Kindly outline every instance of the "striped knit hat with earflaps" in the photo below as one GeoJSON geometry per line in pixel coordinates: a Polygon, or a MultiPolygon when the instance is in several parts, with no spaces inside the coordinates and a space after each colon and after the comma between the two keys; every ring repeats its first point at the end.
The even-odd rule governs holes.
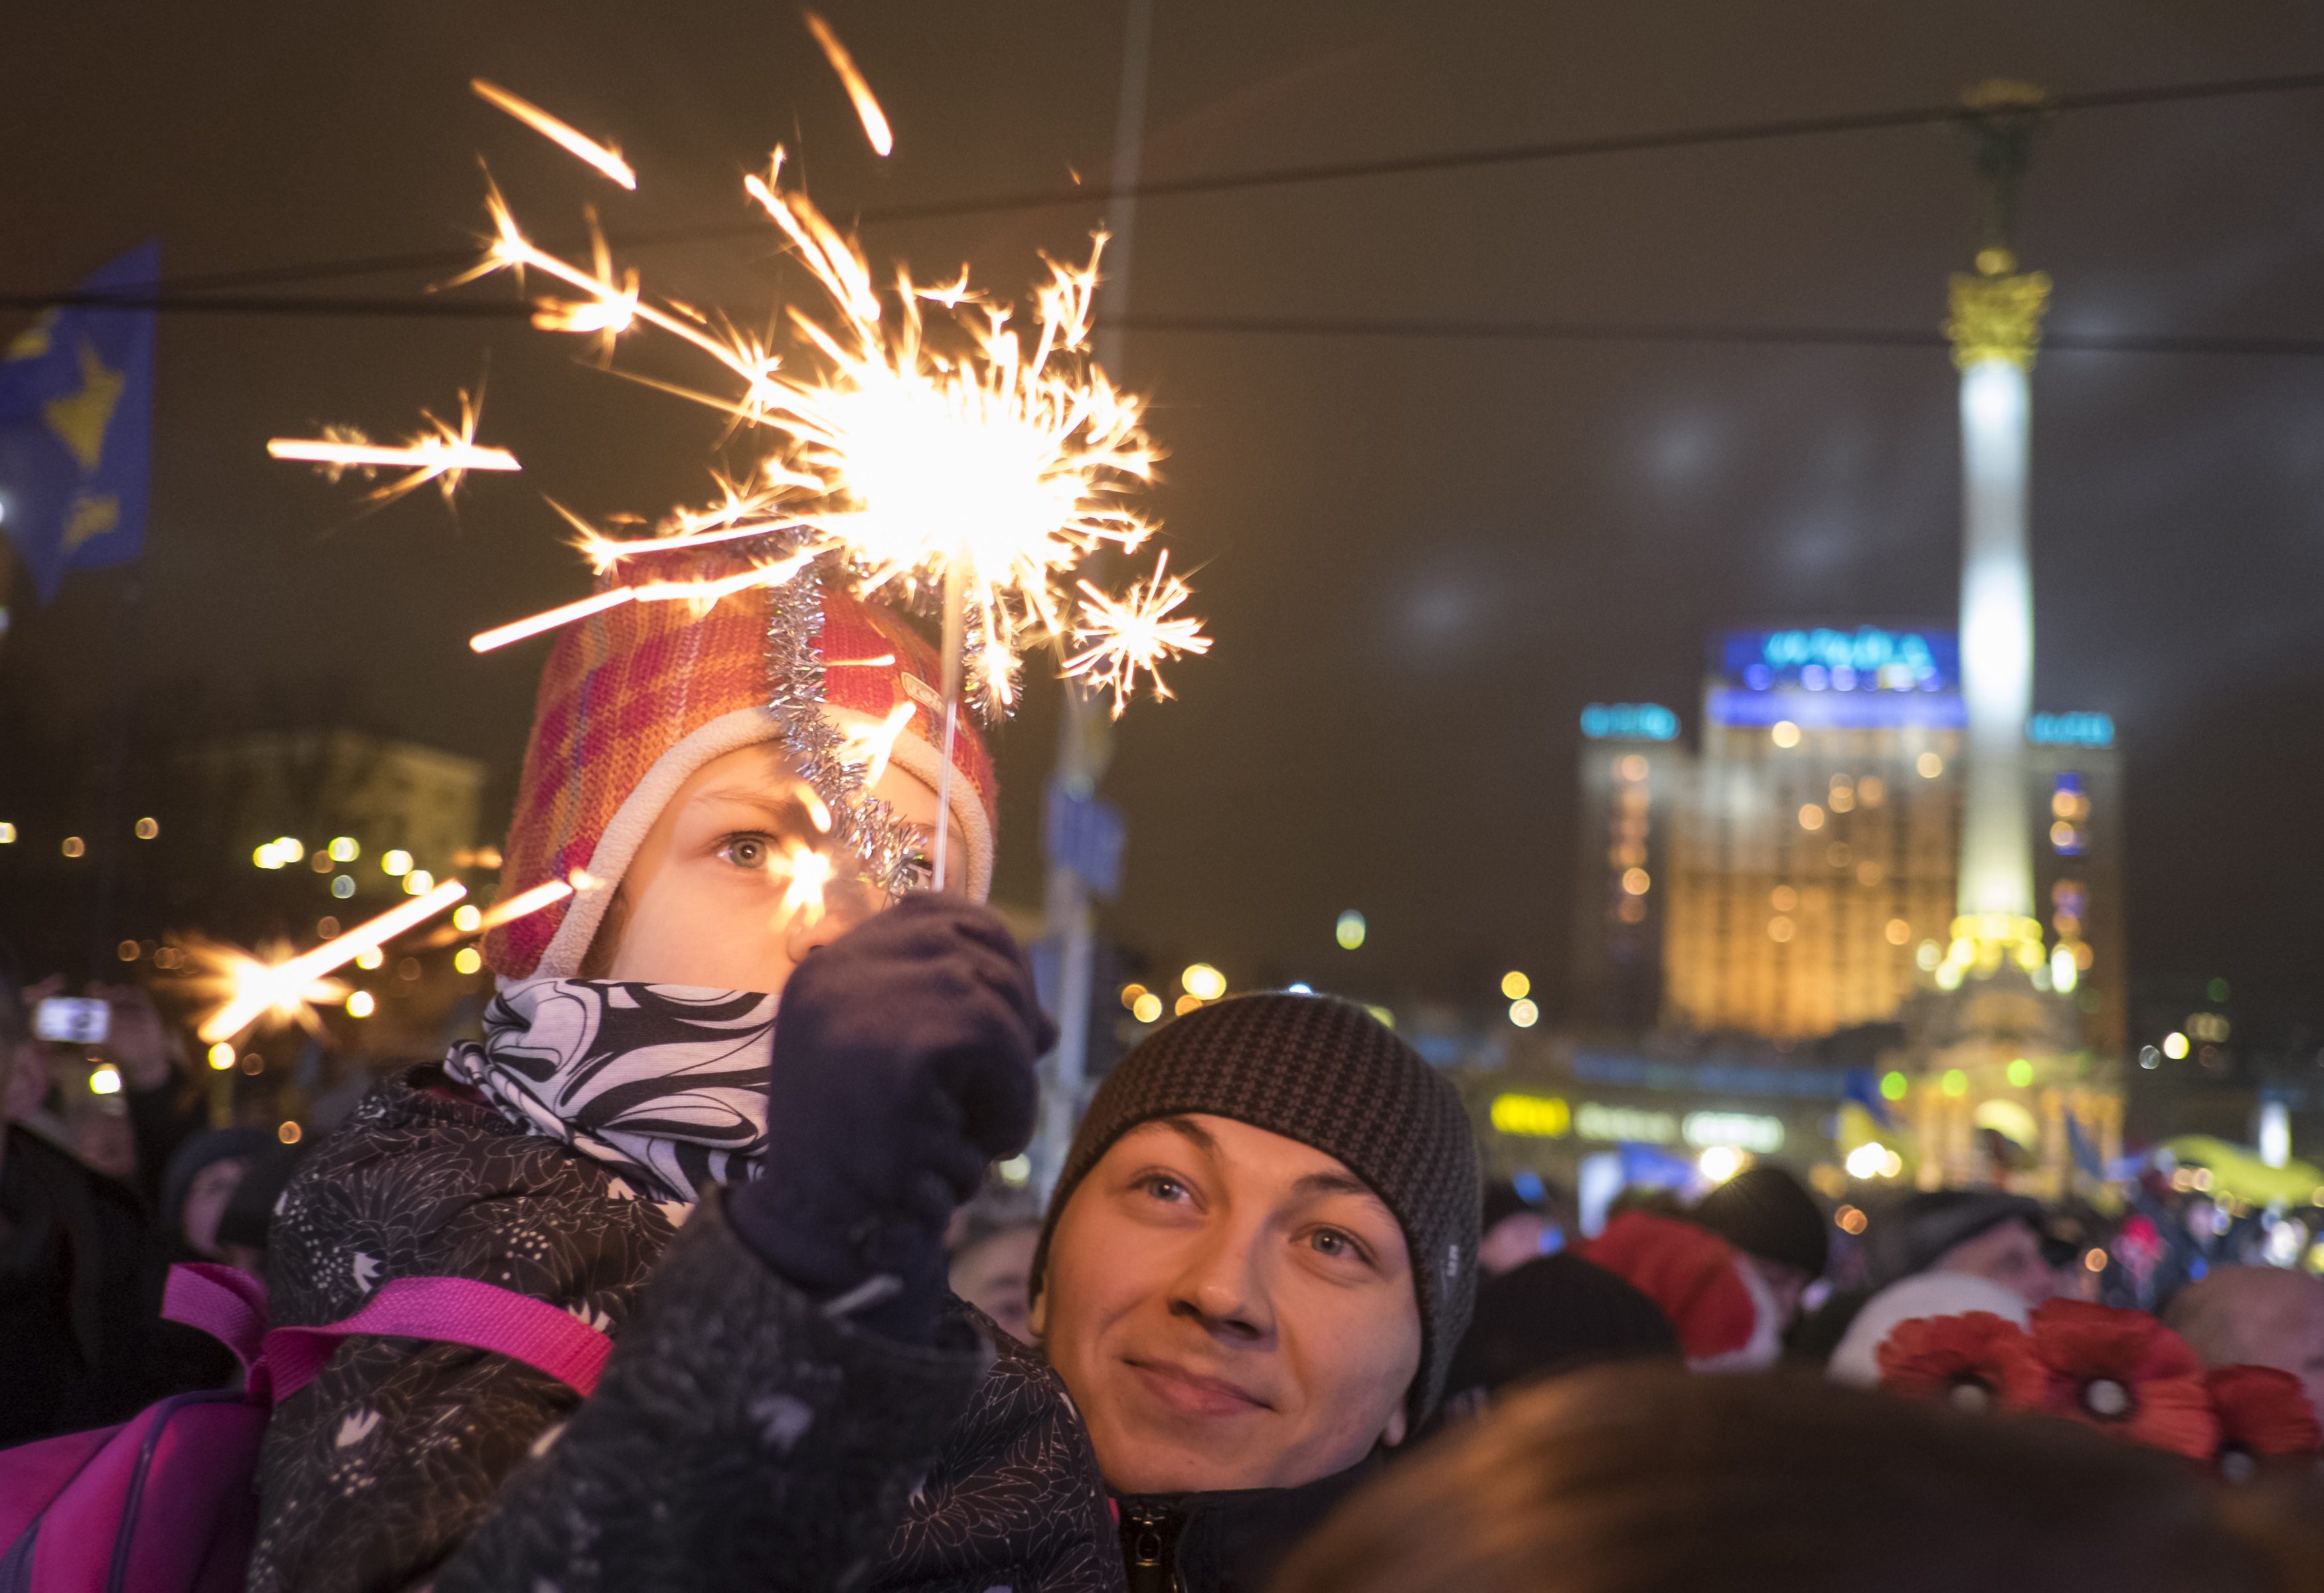
{"type": "MultiPolygon", "coordinates": [[[[483,943],[487,963],[505,980],[576,976],[625,871],[669,797],[706,762],[745,745],[775,741],[834,812],[834,834],[881,884],[893,884],[898,865],[895,823],[883,804],[865,803],[860,778],[839,757],[844,731],[880,726],[908,700],[916,710],[895,741],[892,760],[935,789],[941,770],[942,718],[935,651],[894,612],[830,590],[809,572],[778,588],[752,587],[727,595],[702,612],[687,602],[632,602],[594,614],[563,630],[545,666],[500,881],[500,900],[558,879],[576,884],[574,896],[490,931],[483,943]]],[[[968,894],[982,901],[991,888],[998,791],[982,739],[963,713],[954,740],[951,818],[966,843],[968,894]]],[[[708,560],[689,564],[689,576],[720,573],[708,560]]]]}
{"type": "Polygon", "coordinates": [[[1128,1054],[1105,1079],[1079,1126],[1053,1196],[1032,1266],[1033,1292],[1040,1293],[1050,1240],[1075,1187],[1122,1135],[1141,1123],[1166,1117],[1204,1113],[1240,1121],[1302,1143],[1337,1158],[1388,1206],[1407,1242],[1422,1331],[1422,1362],[1406,1399],[1414,1431],[1436,1406],[1452,1352],[1468,1326],[1474,1297],[1481,1196],[1475,1143],[1466,1112],[1452,1084],[1362,1008],[1328,997],[1255,993],[1207,1006],[1167,1023],[1128,1054]]]}

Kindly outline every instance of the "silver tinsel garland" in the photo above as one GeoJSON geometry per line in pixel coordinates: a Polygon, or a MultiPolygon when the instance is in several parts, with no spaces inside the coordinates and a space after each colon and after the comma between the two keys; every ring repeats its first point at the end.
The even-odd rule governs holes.
{"type": "Polygon", "coordinates": [[[778,718],[781,741],[795,768],[831,811],[833,837],[859,858],[866,879],[894,896],[926,883],[926,843],[912,827],[864,786],[860,767],[841,759],[842,734],[825,714],[825,680],[820,640],[822,623],[822,574],[812,566],[770,593],[768,632],[769,706],[778,718]]]}

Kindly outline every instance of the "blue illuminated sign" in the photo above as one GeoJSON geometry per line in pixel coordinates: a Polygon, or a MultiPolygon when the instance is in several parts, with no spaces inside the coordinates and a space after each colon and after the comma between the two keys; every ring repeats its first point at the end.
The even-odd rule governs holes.
{"type": "Polygon", "coordinates": [[[2078,712],[2062,714],[2035,714],[2028,722],[2027,739],[2035,744],[2104,749],[2113,745],[2115,728],[2110,716],[2103,713],[2078,712]]]}
{"type": "Polygon", "coordinates": [[[1668,741],[1677,739],[1680,724],[1675,712],[1655,704],[1591,704],[1582,710],[1580,722],[1583,736],[1594,740],[1637,740],[1668,741]]]}
{"type": "Polygon", "coordinates": [[[1880,730],[1886,729],[1959,730],[1966,726],[1965,706],[1958,693],[1850,692],[1778,693],[1715,686],[1706,696],[1706,718],[1720,726],[1766,728],[1784,721],[1804,729],[1880,730]]]}
{"type": "Polygon", "coordinates": [[[1757,692],[1789,687],[1815,692],[1895,692],[1947,693],[1959,689],[1959,649],[1955,632],[1936,627],[1897,631],[1866,625],[1853,630],[1818,628],[1728,632],[1717,644],[1713,668],[1729,686],[1757,692]]]}

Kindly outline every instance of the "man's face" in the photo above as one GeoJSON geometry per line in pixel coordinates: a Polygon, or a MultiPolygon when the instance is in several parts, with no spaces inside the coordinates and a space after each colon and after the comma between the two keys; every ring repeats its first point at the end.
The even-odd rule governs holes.
{"type": "Polygon", "coordinates": [[[1402,1440],[1406,1395],[1420,1364],[1421,1333],[1415,1285],[1402,1229],[1385,1204],[1334,1157],[1284,1137],[1213,1115],[1149,1121],[1120,1137],[1074,1191],[1055,1230],[1033,1325],[1087,1423],[1102,1474],[1116,1490],[1154,1493],[1299,1486],[1352,1466],[1380,1440],[1402,1440]]]}
{"type": "MultiPolygon", "coordinates": [[[[855,876],[853,859],[814,822],[820,807],[773,745],[763,743],[733,750],[704,765],[669,798],[623,879],[614,949],[604,977],[721,990],[778,993],[803,956],[889,905],[890,898],[855,876]],[[817,879],[830,876],[818,891],[794,887],[802,871],[817,879]]],[[[933,835],[936,795],[924,781],[891,765],[872,790],[906,822],[933,835]]],[[[946,869],[955,881],[964,877],[968,855],[956,825],[948,838],[946,869]]]]}
{"type": "Polygon", "coordinates": [[[1981,1276],[2019,1294],[2029,1306],[2037,1306],[2053,1295],[2056,1278],[2042,1252],[2039,1239],[2030,1225],[2009,1220],[1943,1252],[1928,1270],[1965,1273],[1981,1276]]]}

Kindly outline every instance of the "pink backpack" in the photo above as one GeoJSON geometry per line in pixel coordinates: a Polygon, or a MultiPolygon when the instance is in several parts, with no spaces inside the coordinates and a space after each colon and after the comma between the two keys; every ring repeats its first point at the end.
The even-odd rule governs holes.
{"type": "Polygon", "coordinates": [[[0,1593],[235,1593],[243,1587],[256,1524],[255,1464],[272,1404],[311,1382],[340,1340],[360,1333],[456,1342],[510,1356],[589,1395],[610,1349],[610,1340],[552,1303],[472,1279],[415,1276],[388,1281],[355,1315],[323,1327],[268,1329],[265,1287],[250,1274],[203,1263],[172,1268],[161,1314],[219,1338],[245,1367],[244,1389],[191,1392],[165,1399],[116,1427],[69,1434],[0,1451],[0,1593]]]}

